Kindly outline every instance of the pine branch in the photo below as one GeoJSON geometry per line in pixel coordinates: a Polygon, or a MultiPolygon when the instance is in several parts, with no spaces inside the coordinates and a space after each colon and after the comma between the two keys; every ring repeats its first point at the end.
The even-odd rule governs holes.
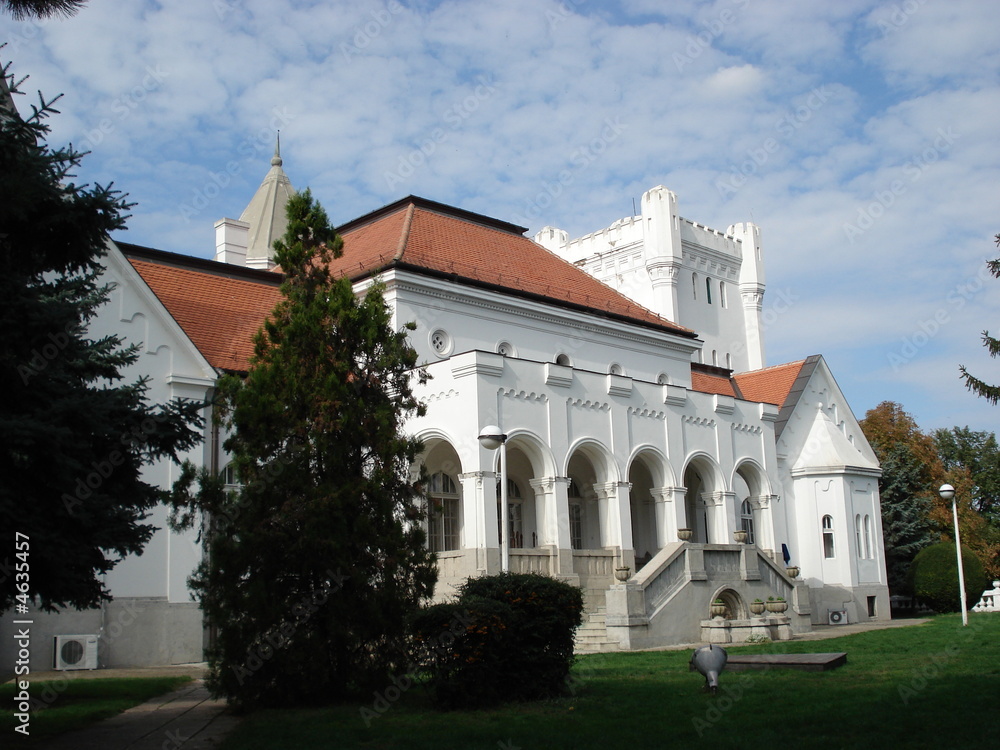
{"type": "Polygon", "coordinates": [[[978,396],[984,398],[995,406],[1000,400],[1000,386],[996,386],[988,384],[970,374],[964,366],[960,366],[961,377],[965,380],[966,387],[978,396]]]}

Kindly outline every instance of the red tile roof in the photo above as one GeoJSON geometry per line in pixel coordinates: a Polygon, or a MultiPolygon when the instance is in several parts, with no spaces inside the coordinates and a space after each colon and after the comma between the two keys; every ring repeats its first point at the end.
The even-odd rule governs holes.
{"type": "MultiPolygon", "coordinates": [[[[457,283],[492,289],[529,299],[694,338],[696,333],[656,315],[524,236],[525,228],[412,196],[347,223],[338,230],[344,240],[344,255],[330,264],[334,273],[357,280],[391,267],[434,276],[457,283]]],[[[245,371],[253,348],[251,339],[280,298],[277,287],[282,275],[118,243],[140,275],[214,368],[245,371]]]]}
{"type": "Polygon", "coordinates": [[[246,371],[253,348],[252,337],[281,298],[276,284],[281,279],[262,271],[232,273],[233,266],[181,256],[185,262],[184,266],[164,262],[160,257],[170,254],[157,253],[152,257],[133,246],[118,243],[135,269],[211,365],[223,370],[246,371]],[[196,262],[188,267],[187,260],[196,262]],[[217,270],[208,270],[217,265],[217,270]]]}
{"type": "Polygon", "coordinates": [[[691,374],[692,384],[692,390],[699,392],[710,394],[733,396],[739,399],[739,395],[734,388],[731,379],[724,376],[706,373],[692,370],[691,374]]]}
{"type": "Polygon", "coordinates": [[[743,397],[748,400],[775,404],[782,407],[785,403],[793,386],[806,360],[794,362],[775,366],[759,370],[741,373],[734,376],[743,397]]]}
{"type": "Polygon", "coordinates": [[[344,255],[330,265],[336,272],[357,278],[393,265],[418,272],[429,273],[463,283],[489,288],[663,330],[694,338],[694,332],[661,317],[631,300],[523,235],[525,228],[416,197],[411,196],[342,226],[338,230],[344,240],[344,255]]]}

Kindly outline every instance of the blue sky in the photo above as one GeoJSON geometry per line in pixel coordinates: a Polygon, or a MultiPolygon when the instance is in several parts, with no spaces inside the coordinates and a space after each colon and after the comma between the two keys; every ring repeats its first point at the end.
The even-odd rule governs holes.
{"type": "Polygon", "coordinates": [[[579,237],[630,214],[642,192],[661,183],[677,193],[682,216],[718,229],[750,219],[762,227],[768,286],[764,304],[769,365],[824,354],[858,417],[884,399],[901,402],[925,430],[962,424],[995,431],[1000,411],[966,392],[957,374],[961,363],[992,382],[1000,382],[1000,363],[989,358],[979,340],[984,328],[1000,335],[1000,282],[985,274],[985,260],[1000,255],[992,240],[1000,228],[1000,39],[1000,4],[983,0],[788,2],[761,0],[684,1],[464,0],[460,2],[232,0],[170,3],[92,1],[76,17],[39,23],[0,18],[1,61],[13,61],[16,76],[29,75],[26,92],[64,93],[50,140],[91,150],[78,175],[82,181],[113,182],[138,202],[122,240],[211,258],[214,220],[240,215],[266,171],[279,128],[285,169],[296,188],[310,187],[338,224],[412,193],[528,226],[530,234],[550,224],[579,237]]]}

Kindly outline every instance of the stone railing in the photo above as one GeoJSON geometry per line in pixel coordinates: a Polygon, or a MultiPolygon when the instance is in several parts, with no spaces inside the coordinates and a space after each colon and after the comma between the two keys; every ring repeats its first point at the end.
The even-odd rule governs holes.
{"type": "Polygon", "coordinates": [[[550,551],[546,549],[524,548],[510,549],[510,571],[516,573],[534,573],[546,575],[553,575],[554,563],[550,551]]]}
{"type": "Polygon", "coordinates": [[[592,579],[607,578],[609,583],[614,580],[614,569],[616,565],[616,554],[614,550],[597,549],[573,550],[573,571],[582,578],[592,579]]]}
{"type": "Polygon", "coordinates": [[[804,583],[793,581],[763,550],[751,545],[714,545],[677,542],[665,546],[640,571],[624,584],[612,585],[606,595],[608,632],[627,649],[699,641],[702,637],[701,622],[709,617],[711,601],[721,596],[729,603],[735,616],[744,618],[749,616],[748,604],[755,599],[785,598],[789,611],[784,619],[790,629],[781,630],[781,637],[811,629],[808,590],[804,583]]]}

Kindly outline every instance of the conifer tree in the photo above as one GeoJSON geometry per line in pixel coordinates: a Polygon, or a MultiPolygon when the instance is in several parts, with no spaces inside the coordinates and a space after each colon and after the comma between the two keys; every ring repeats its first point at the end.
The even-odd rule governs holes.
{"type": "Polygon", "coordinates": [[[230,375],[219,384],[218,412],[231,435],[225,443],[240,488],[226,492],[219,479],[202,474],[197,496],[190,496],[191,471],[177,487],[178,521],[192,523],[194,510],[203,511],[209,520],[208,557],[193,581],[209,623],[217,633],[209,685],[239,707],[320,704],[385,688],[409,666],[405,627],[406,617],[431,595],[437,574],[418,521],[417,490],[408,475],[421,445],[401,432],[405,418],[424,412],[410,390],[417,360],[404,331],[395,331],[378,283],[359,302],[348,279],[332,277],[328,262],[341,254],[342,243],[307,190],[288,201],[288,232],[276,245],[275,259],[283,272],[282,299],[255,338],[255,350],[245,379],[230,375]]]}
{"type": "MultiPolygon", "coordinates": [[[[1000,402],[1000,385],[990,384],[969,373],[964,365],[959,368],[967,388],[974,393],[994,405],[1000,402]]],[[[982,333],[983,344],[992,358],[996,358],[1000,353],[1000,339],[990,336],[988,329],[982,333]]],[[[995,277],[1000,278],[1000,258],[986,262],[990,272],[995,277]]],[[[996,244],[1000,247],[1000,234],[996,234],[995,239],[996,244]]]]}
{"type": "Polygon", "coordinates": [[[5,67],[0,82],[0,394],[0,537],[0,611],[33,600],[45,610],[92,607],[110,598],[101,578],[126,554],[140,553],[155,529],[144,520],[163,495],[140,477],[143,466],[189,449],[201,439],[200,403],[176,403],[154,406],[147,403],[145,379],[123,384],[123,370],[137,359],[137,346],[126,346],[118,336],[91,338],[87,328],[110,291],[100,278],[108,233],[123,228],[129,204],[112,187],[77,185],[69,181],[82,156],[70,148],[51,149],[46,143],[53,102],[40,97],[30,116],[22,118],[14,107],[5,67]],[[29,576],[14,575],[18,562],[28,567],[29,576]]]}

